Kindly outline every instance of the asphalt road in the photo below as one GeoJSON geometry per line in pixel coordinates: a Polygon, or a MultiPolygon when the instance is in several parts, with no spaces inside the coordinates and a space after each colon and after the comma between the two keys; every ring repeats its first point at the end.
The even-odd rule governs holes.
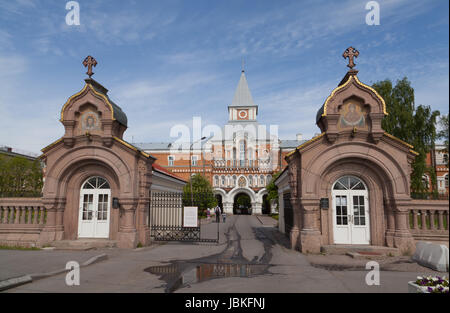
{"type": "MultiPolygon", "coordinates": [[[[380,285],[367,286],[366,279],[369,270],[333,271],[311,266],[305,255],[289,249],[287,239],[274,228],[263,224],[254,216],[229,216],[225,224],[220,224],[220,245],[207,244],[170,243],[134,250],[107,250],[108,260],[80,269],[80,286],[67,286],[65,282],[66,273],[33,282],[7,291],[12,292],[151,292],[159,293],[170,292],[218,292],[222,293],[233,292],[279,292],[283,293],[316,292],[408,292],[407,282],[425,273],[392,271],[380,271],[380,285]]],[[[217,223],[202,225],[202,235],[213,239],[217,232],[217,223]]]]}

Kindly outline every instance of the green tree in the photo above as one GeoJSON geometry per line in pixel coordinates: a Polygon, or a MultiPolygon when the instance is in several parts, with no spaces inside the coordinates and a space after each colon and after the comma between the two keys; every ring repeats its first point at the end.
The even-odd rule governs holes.
{"type": "Polygon", "coordinates": [[[184,205],[189,206],[197,206],[199,210],[199,216],[206,216],[206,208],[214,208],[217,204],[217,200],[214,195],[212,187],[208,180],[201,175],[197,174],[191,177],[191,183],[185,184],[183,191],[183,201],[184,205]],[[192,192],[191,189],[191,185],[192,183],[192,192]]]}
{"type": "Polygon", "coordinates": [[[406,77],[396,82],[395,87],[390,80],[386,80],[375,83],[373,87],[384,99],[386,103],[386,108],[389,115],[384,118],[382,122],[382,126],[385,131],[414,146],[414,150],[418,153],[413,164],[413,170],[411,176],[411,190],[415,193],[422,193],[427,191],[427,187],[422,180],[424,173],[429,173],[432,183],[434,189],[436,185],[436,176],[435,169],[426,165],[426,155],[434,148],[434,144],[437,137],[436,128],[437,118],[440,114],[439,111],[434,111],[428,106],[423,105],[415,106],[414,90],[406,77]]]}
{"type": "Polygon", "coordinates": [[[282,172],[281,171],[273,175],[271,181],[267,184],[266,188],[268,192],[267,199],[269,201],[276,200],[277,204],[278,202],[278,187],[274,184],[275,180],[279,177],[282,172]]]}
{"type": "Polygon", "coordinates": [[[8,189],[8,185],[9,175],[7,158],[0,155],[0,197],[4,197],[7,195],[8,189]]]}
{"type": "MultiPolygon", "coordinates": [[[[444,141],[445,148],[447,153],[449,152],[449,127],[448,114],[446,115],[441,116],[439,123],[439,124],[441,128],[437,135],[439,139],[443,139],[444,141]]],[[[447,157],[447,168],[449,165],[449,161],[447,157]]]]}
{"type": "Polygon", "coordinates": [[[237,205],[242,206],[247,208],[251,207],[251,200],[249,196],[245,194],[239,194],[237,197],[236,201],[237,205]]]}
{"type": "Polygon", "coordinates": [[[38,160],[32,161],[23,157],[12,157],[0,156],[0,197],[19,197],[40,196],[41,194],[43,184],[41,163],[38,160]]]}

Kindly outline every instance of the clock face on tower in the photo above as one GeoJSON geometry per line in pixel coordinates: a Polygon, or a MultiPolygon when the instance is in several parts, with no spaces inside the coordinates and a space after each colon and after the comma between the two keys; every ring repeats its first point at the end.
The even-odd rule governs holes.
{"type": "Polygon", "coordinates": [[[246,109],[241,109],[243,110],[238,110],[237,112],[238,120],[247,120],[249,119],[248,114],[248,110],[246,109]]]}

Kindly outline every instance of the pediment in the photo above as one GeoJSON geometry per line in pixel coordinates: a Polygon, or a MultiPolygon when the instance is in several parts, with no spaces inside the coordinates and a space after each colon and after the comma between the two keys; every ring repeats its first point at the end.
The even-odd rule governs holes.
{"type": "Polygon", "coordinates": [[[98,113],[98,115],[104,118],[109,118],[114,121],[113,111],[112,107],[104,97],[99,93],[95,89],[92,85],[86,84],[81,91],[70,97],[63,107],[61,113],[61,122],[68,121],[77,121],[80,115],[81,116],[85,111],[89,110],[98,113]]]}
{"type": "Polygon", "coordinates": [[[318,112],[316,121],[321,130],[330,134],[327,138],[335,137],[338,133],[348,131],[354,132],[359,131],[381,133],[381,120],[387,114],[385,101],[373,88],[360,82],[355,71],[347,73],[347,74],[337,88],[335,88],[327,98],[323,105],[318,112]]]}
{"type": "Polygon", "coordinates": [[[373,88],[360,82],[356,75],[353,75],[348,78],[346,82],[334,89],[323,105],[323,110],[321,116],[322,117],[332,114],[338,114],[340,109],[344,102],[351,98],[356,98],[372,113],[382,113],[387,115],[385,101],[373,88]]]}

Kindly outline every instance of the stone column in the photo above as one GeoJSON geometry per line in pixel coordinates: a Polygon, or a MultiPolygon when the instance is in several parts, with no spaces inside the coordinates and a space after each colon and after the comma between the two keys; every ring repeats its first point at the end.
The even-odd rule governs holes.
{"type": "Polygon", "coordinates": [[[50,243],[56,240],[56,229],[57,219],[56,219],[58,203],[56,198],[44,198],[42,201],[43,207],[45,208],[46,216],[45,223],[43,228],[40,234],[38,242],[38,246],[42,246],[46,244],[50,243]]]}
{"type": "Polygon", "coordinates": [[[136,207],[137,201],[134,199],[119,199],[120,207],[119,222],[118,245],[119,248],[136,248],[138,241],[138,235],[136,227],[136,207]]]}
{"type": "Polygon", "coordinates": [[[276,208],[278,204],[276,201],[277,200],[271,200],[270,203],[270,213],[272,214],[276,214],[277,212],[276,208]]]}
{"type": "Polygon", "coordinates": [[[278,196],[278,212],[279,216],[278,218],[279,222],[278,223],[278,227],[280,232],[285,233],[285,229],[284,210],[284,202],[283,193],[279,191],[278,196]]]}
{"type": "Polygon", "coordinates": [[[66,202],[66,198],[61,198],[63,199],[58,199],[57,203],[55,221],[55,241],[64,239],[64,214],[66,202]]]}
{"type": "Polygon", "coordinates": [[[320,253],[321,243],[321,233],[318,226],[316,221],[319,213],[320,201],[319,199],[305,199],[300,201],[301,213],[301,217],[303,222],[300,234],[300,242],[301,252],[306,253],[320,253]]]}
{"type": "Polygon", "coordinates": [[[291,249],[296,250],[300,250],[300,234],[301,224],[299,216],[297,216],[301,214],[299,206],[298,199],[294,197],[291,196],[290,200],[291,204],[293,217],[292,218],[292,224],[293,224],[289,234],[291,249]]]}
{"type": "Polygon", "coordinates": [[[262,213],[262,203],[261,203],[257,201],[252,203],[252,215],[261,215],[262,213]]]}
{"type": "Polygon", "coordinates": [[[396,206],[394,210],[395,220],[394,246],[399,249],[402,254],[410,254],[414,253],[415,249],[415,244],[414,239],[410,231],[408,226],[409,210],[409,200],[403,200],[401,201],[396,201],[396,206]]]}
{"type": "Polygon", "coordinates": [[[138,233],[139,241],[143,246],[145,246],[149,245],[151,240],[150,239],[151,235],[150,234],[150,228],[148,224],[149,213],[150,199],[151,198],[145,197],[140,199],[137,212],[138,212],[138,216],[137,216],[139,223],[137,226],[139,234],[138,233]]]}
{"type": "Polygon", "coordinates": [[[225,213],[231,215],[233,214],[233,203],[231,202],[223,202],[223,208],[225,213]]]}
{"type": "Polygon", "coordinates": [[[384,204],[385,208],[386,220],[387,225],[386,226],[386,231],[385,235],[386,241],[386,245],[389,247],[394,247],[395,224],[395,217],[394,210],[395,204],[393,200],[386,200],[384,204]]]}

